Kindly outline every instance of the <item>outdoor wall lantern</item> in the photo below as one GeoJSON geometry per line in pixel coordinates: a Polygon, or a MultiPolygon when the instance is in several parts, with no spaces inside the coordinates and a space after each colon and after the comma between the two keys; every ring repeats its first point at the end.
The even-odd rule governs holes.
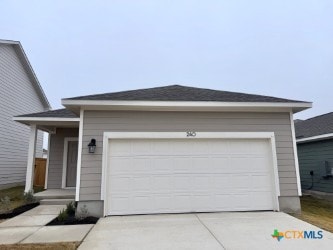
{"type": "Polygon", "coordinates": [[[95,153],[96,145],[96,140],[95,139],[91,139],[90,143],[88,145],[89,153],[95,153]]]}

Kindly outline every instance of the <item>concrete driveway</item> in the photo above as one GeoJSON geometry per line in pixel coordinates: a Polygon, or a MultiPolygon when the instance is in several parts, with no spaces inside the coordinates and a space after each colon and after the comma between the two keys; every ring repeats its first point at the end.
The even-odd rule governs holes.
{"type": "MultiPolygon", "coordinates": [[[[332,249],[333,243],[333,234],[323,230],[323,239],[289,239],[283,238],[279,241],[271,236],[275,229],[282,231],[292,230],[303,231],[315,231],[317,236],[317,231],[321,229],[283,213],[273,212],[245,212],[241,213],[235,212],[233,213],[207,213],[164,215],[119,216],[108,217],[100,219],[99,221],[84,240],[79,249],[83,250],[98,249],[142,249],[146,250],[153,249],[196,249],[200,250],[209,249],[322,249],[332,249]]],[[[289,238],[293,233],[288,233],[289,238]]]]}

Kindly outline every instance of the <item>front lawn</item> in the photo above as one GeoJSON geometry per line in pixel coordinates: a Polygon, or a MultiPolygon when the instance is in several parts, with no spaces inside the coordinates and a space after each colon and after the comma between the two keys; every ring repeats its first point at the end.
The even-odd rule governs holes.
{"type": "MultiPolygon", "coordinates": [[[[0,215],[1,213],[5,213],[9,210],[11,210],[21,206],[25,204],[24,195],[23,197],[24,190],[24,186],[16,186],[18,187],[14,187],[6,189],[0,190],[0,199],[5,197],[8,196],[10,200],[8,206],[4,206],[4,205],[0,203],[0,215]]],[[[35,193],[45,190],[41,187],[34,187],[34,191],[35,193]]]]}
{"type": "Polygon", "coordinates": [[[323,200],[325,199],[319,199],[312,196],[304,196],[302,197],[301,198],[301,205],[302,211],[301,215],[292,215],[297,218],[307,222],[328,231],[333,232],[333,201],[323,200]]]}

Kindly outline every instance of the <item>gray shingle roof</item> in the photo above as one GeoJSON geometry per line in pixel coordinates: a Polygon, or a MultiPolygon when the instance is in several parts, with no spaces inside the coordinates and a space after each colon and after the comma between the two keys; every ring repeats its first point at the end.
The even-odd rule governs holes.
{"type": "Polygon", "coordinates": [[[171,85],[169,86],[159,87],[126,91],[93,95],[82,96],[70,98],[62,99],[65,100],[108,100],[147,101],[208,101],[231,102],[275,102],[294,103],[298,102],[305,103],[307,102],[286,99],[267,96],[249,94],[216,90],[201,88],[197,88],[178,85],[171,85]]]}
{"type": "Polygon", "coordinates": [[[296,138],[300,139],[309,137],[321,135],[331,133],[333,133],[333,112],[332,112],[330,113],[329,113],[318,116],[305,120],[296,122],[295,124],[295,128],[296,138]]]}
{"type": "Polygon", "coordinates": [[[44,118],[48,117],[59,118],[78,118],[78,116],[76,114],[69,110],[65,109],[59,109],[55,110],[52,110],[43,112],[27,114],[18,116],[15,117],[35,117],[44,118]]]}

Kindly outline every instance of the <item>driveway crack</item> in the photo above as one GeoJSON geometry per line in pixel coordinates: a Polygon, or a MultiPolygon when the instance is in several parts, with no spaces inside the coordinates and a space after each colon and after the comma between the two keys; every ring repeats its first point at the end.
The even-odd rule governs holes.
{"type": "Polygon", "coordinates": [[[220,245],[223,249],[226,249],[222,243],[215,235],[202,220],[201,220],[197,214],[195,214],[195,215],[199,221],[209,232],[215,239],[220,245]]]}

